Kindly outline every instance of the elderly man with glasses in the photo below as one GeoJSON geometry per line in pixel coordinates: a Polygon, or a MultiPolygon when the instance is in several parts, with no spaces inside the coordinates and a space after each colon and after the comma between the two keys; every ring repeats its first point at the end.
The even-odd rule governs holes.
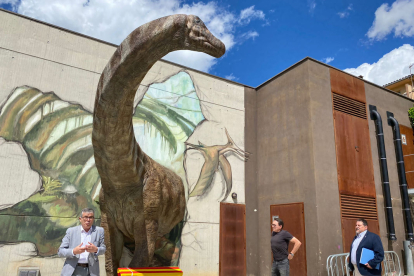
{"type": "Polygon", "coordinates": [[[289,270],[290,272],[289,264],[289,260],[293,260],[292,259],[301,245],[301,243],[298,239],[294,237],[288,232],[283,230],[284,222],[279,218],[275,218],[272,224],[272,228],[271,247],[273,255],[272,276],[289,276],[289,270]],[[293,248],[291,252],[288,252],[288,247],[289,243],[293,243],[293,248]]]}
{"type": "Polygon", "coordinates": [[[94,219],[94,210],[89,208],[83,209],[79,218],[81,225],[69,228],[66,232],[58,251],[59,257],[65,257],[66,259],[64,266],[62,270],[61,276],[99,276],[99,266],[98,255],[101,255],[105,253],[106,249],[104,242],[104,229],[93,225],[94,219]]]}

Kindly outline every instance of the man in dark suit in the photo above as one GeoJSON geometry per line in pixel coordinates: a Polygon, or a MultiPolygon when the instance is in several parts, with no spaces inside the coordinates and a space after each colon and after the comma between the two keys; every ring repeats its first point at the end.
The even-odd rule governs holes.
{"type": "Polygon", "coordinates": [[[381,275],[381,264],[378,270],[374,268],[381,263],[384,257],[384,252],[381,240],[379,236],[373,233],[368,231],[368,225],[366,219],[358,219],[355,226],[356,234],[350,249],[349,264],[349,269],[354,272],[354,276],[364,275],[381,275]],[[374,252],[374,258],[364,264],[360,264],[361,254],[363,248],[369,249],[374,252]]]}
{"type": "Polygon", "coordinates": [[[63,239],[58,251],[58,256],[67,258],[66,259],[64,266],[62,270],[61,276],[99,276],[99,266],[98,255],[101,255],[105,253],[106,249],[104,241],[104,229],[93,225],[94,219],[94,210],[89,208],[83,209],[79,218],[81,225],[69,228],[66,233],[65,237],[63,239]]]}

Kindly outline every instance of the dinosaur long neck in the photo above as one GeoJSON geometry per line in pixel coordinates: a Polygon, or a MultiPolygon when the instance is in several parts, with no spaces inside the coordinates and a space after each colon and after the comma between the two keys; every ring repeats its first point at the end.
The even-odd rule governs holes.
{"type": "Polygon", "coordinates": [[[136,142],[132,122],[134,97],[140,83],[153,65],[166,54],[179,48],[172,40],[177,38],[177,32],[185,21],[182,15],[177,15],[158,19],[138,28],[127,37],[117,49],[102,73],[98,86],[95,102],[92,140],[94,149],[95,162],[101,178],[102,186],[105,192],[121,190],[129,186],[143,185],[145,171],[145,163],[148,158],[136,142]]]}

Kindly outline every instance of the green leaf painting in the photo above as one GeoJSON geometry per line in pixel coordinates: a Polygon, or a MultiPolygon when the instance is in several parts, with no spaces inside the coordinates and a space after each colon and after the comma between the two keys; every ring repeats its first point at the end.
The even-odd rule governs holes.
{"type": "MultiPolygon", "coordinates": [[[[100,189],[100,178],[95,166],[91,139],[93,115],[78,104],[65,102],[52,92],[45,93],[35,88],[23,86],[15,89],[1,108],[0,119],[0,136],[7,140],[20,143],[27,154],[31,168],[42,176],[43,186],[37,193],[9,208],[0,211],[0,225],[9,225],[0,230],[0,242],[20,242],[27,241],[35,243],[41,256],[49,256],[55,254],[67,227],[76,225],[79,212],[86,207],[92,207],[98,212],[95,216],[100,217],[99,208],[97,202],[100,189]]],[[[196,126],[204,119],[193,83],[189,75],[183,71],[160,83],[155,83],[149,86],[144,97],[134,110],[133,125],[136,138],[142,149],[153,159],[176,172],[182,179],[187,190],[185,172],[183,163],[185,147],[184,143],[193,132],[196,126]]],[[[171,247],[178,242],[177,234],[171,234],[160,242],[170,252],[175,252],[171,247]],[[172,244],[168,246],[164,245],[168,240],[172,244]]],[[[158,247],[159,256],[168,254],[158,247]]]]}

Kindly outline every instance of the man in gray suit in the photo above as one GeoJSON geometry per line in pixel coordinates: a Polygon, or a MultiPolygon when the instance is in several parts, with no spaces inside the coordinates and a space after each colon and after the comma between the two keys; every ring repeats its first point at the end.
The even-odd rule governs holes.
{"type": "Polygon", "coordinates": [[[93,225],[94,219],[94,210],[89,208],[83,209],[79,218],[81,225],[69,228],[66,232],[58,251],[58,256],[67,258],[66,259],[64,266],[62,270],[61,276],[99,276],[99,266],[98,255],[101,255],[105,253],[106,249],[104,242],[104,229],[93,225]]]}

